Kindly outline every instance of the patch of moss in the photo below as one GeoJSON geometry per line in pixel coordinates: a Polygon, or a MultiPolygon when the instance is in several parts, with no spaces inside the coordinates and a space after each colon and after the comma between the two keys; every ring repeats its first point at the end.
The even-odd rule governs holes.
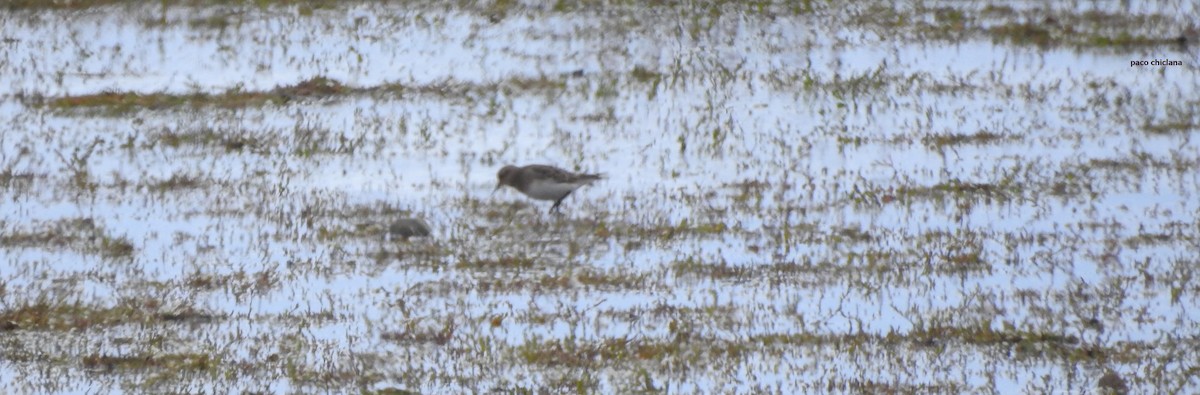
{"type": "Polygon", "coordinates": [[[1017,44],[1034,44],[1040,46],[1047,46],[1055,42],[1050,30],[1042,26],[1030,23],[1010,23],[991,28],[987,31],[995,37],[1007,40],[1017,44]]]}
{"type": "Polygon", "coordinates": [[[208,371],[219,365],[219,361],[207,354],[155,354],[141,353],[133,355],[122,356],[105,354],[93,353],[82,358],[81,363],[85,368],[110,372],[120,370],[146,369],[150,368],[181,371],[208,371]]]}
{"type": "Polygon", "coordinates": [[[135,246],[127,237],[110,235],[101,228],[90,218],[74,218],[38,224],[30,229],[11,229],[0,235],[0,246],[15,247],[44,248],[65,248],[90,253],[94,253],[106,258],[129,258],[135,251],[135,246]]]}
{"type": "Polygon", "coordinates": [[[381,334],[381,339],[390,342],[407,343],[426,343],[443,346],[449,343],[453,339],[454,334],[458,327],[452,319],[445,322],[439,327],[422,326],[419,321],[414,320],[406,323],[404,327],[397,330],[389,330],[381,334]]]}
{"type": "Polygon", "coordinates": [[[977,132],[960,134],[959,133],[933,134],[922,137],[922,143],[931,148],[942,148],[950,146],[969,144],[985,144],[1005,140],[1005,136],[985,130],[982,130],[977,132]]]}

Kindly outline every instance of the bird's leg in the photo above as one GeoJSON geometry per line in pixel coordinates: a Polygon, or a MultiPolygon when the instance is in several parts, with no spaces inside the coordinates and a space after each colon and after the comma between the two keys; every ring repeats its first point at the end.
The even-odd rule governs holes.
{"type": "Polygon", "coordinates": [[[550,212],[561,212],[560,207],[561,203],[569,196],[571,195],[571,192],[569,191],[562,196],[556,200],[552,207],[551,206],[550,212]]]}

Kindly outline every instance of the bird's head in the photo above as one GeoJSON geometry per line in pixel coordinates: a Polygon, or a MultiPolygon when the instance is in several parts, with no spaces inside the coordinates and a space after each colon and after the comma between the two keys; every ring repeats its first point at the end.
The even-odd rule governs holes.
{"type": "Polygon", "coordinates": [[[505,165],[497,174],[498,183],[493,191],[493,193],[505,185],[510,185],[513,175],[517,172],[518,168],[514,166],[510,165],[505,165]]]}

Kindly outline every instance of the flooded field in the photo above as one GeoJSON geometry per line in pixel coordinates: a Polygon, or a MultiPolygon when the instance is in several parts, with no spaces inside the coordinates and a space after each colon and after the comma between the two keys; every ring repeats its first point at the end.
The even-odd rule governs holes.
{"type": "Polygon", "coordinates": [[[1200,388],[1200,17],[1191,1],[641,2],[268,2],[7,2],[0,21],[0,393],[946,393],[1195,393],[1200,388]],[[494,191],[502,166],[536,162],[607,177],[568,196],[560,213],[509,188],[494,191]],[[403,237],[388,230],[409,217],[429,225],[430,236],[403,237]]]}

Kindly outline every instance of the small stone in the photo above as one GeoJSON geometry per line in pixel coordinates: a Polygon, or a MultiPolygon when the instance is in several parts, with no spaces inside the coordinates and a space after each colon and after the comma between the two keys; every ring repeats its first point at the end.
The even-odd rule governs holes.
{"type": "Polygon", "coordinates": [[[1113,371],[1109,371],[1101,376],[1098,382],[1098,387],[1103,393],[1128,394],[1128,387],[1125,380],[1117,373],[1113,371]]]}
{"type": "Polygon", "coordinates": [[[430,235],[430,228],[424,221],[414,218],[403,218],[392,223],[388,229],[388,235],[392,238],[400,238],[407,239],[411,237],[424,237],[430,235]]]}

